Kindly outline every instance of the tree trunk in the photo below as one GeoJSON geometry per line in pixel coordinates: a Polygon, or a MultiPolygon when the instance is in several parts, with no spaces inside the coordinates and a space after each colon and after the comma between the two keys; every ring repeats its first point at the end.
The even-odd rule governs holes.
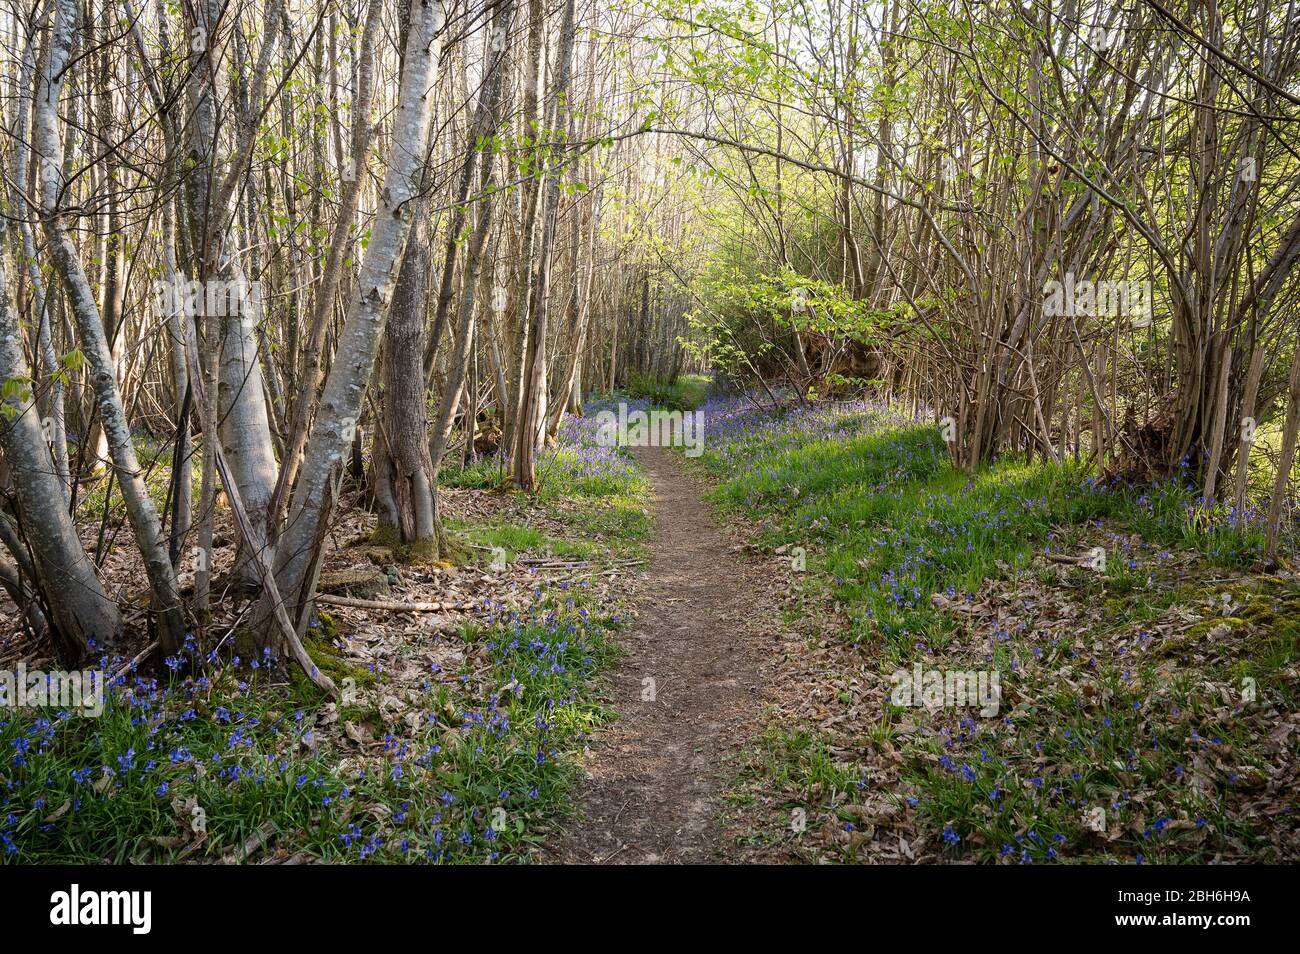
{"type": "MultiPolygon", "coordinates": [[[[300,623],[310,606],[314,588],[309,571],[324,541],[324,529],[332,513],[331,483],[353,440],[384,328],[387,310],[409,234],[411,200],[417,195],[419,174],[427,150],[432,104],[431,90],[440,53],[443,16],[439,4],[430,0],[413,0],[385,181],[357,285],[352,295],[336,353],[306,447],[306,454],[290,505],[288,523],[276,546],[275,576],[291,618],[300,623]]],[[[265,599],[261,617],[264,628],[269,620],[265,599]]]]}
{"type": "Polygon", "coordinates": [[[66,288],[91,374],[97,407],[109,445],[115,472],[138,545],[144,558],[158,618],[160,646],[165,655],[179,651],[184,638],[185,625],[174,572],[167,550],[158,513],[144,483],[117,382],[113,358],[95,300],[74,244],[65,227],[58,205],[62,186],[62,143],[58,134],[57,108],[69,58],[78,10],[75,0],[57,0],[49,54],[37,91],[33,137],[37,154],[43,157],[41,215],[54,264],[66,288]]]}
{"type": "Polygon", "coordinates": [[[376,535],[380,542],[400,544],[395,550],[404,561],[436,560],[441,554],[441,530],[437,518],[433,490],[433,468],[429,455],[423,365],[430,259],[430,203],[426,195],[413,201],[412,223],[384,332],[381,367],[382,394],[381,421],[374,445],[375,493],[380,515],[376,535]]]}
{"type": "Polygon", "coordinates": [[[249,549],[267,546],[269,509],[278,471],[273,451],[259,350],[257,330],[261,309],[257,286],[252,286],[247,298],[242,298],[237,313],[223,317],[218,394],[218,432],[225,455],[248,512],[254,540],[241,540],[233,572],[242,583],[253,586],[257,583],[256,569],[248,563],[249,549]]]}
{"type": "MultiPolygon", "coordinates": [[[[485,246],[493,227],[498,200],[493,190],[496,150],[489,143],[499,130],[505,108],[504,81],[509,70],[507,38],[514,18],[514,0],[502,0],[494,21],[487,77],[467,140],[465,163],[459,190],[462,203],[468,195],[476,168],[482,197],[477,204],[475,225],[466,250],[464,293],[456,320],[454,351],[449,363],[447,383],[429,444],[435,484],[463,393],[467,369],[474,350],[477,311],[488,301],[490,274],[483,270],[485,246]],[[477,160],[480,149],[485,154],[477,160]]],[[[449,307],[451,296],[451,269],[444,264],[438,308],[449,307]]],[[[466,442],[472,448],[475,421],[471,418],[466,421],[466,442]]],[[[454,262],[455,245],[449,242],[447,249],[448,262],[454,262]]],[[[464,220],[459,218],[454,235],[458,235],[464,220]]],[[[435,334],[440,323],[435,319],[435,334]]]]}
{"type": "MultiPolygon", "coordinates": [[[[1292,363],[1283,431],[1283,440],[1278,459],[1278,467],[1266,522],[1266,553],[1270,558],[1277,554],[1279,528],[1295,461],[1298,437],[1300,433],[1300,357],[1292,363]]],[[[1300,338],[1297,338],[1297,353],[1300,354],[1300,338]]]]}
{"type": "MultiPolygon", "coordinates": [[[[555,160],[550,159],[548,173],[538,266],[532,292],[533,304],[527,354],[523,371],[523,389],[515,435],[514,462],[512,469],[517,487],[530,492],[536,489],[536,459],[538,450],[545,435],[547,385],[547,354],[550,286],[560,191],[560,171],[555,160]]],[[[563,17],[554,91],[555,117],[561,108],[569,108],[567,96],[570,85],[575,31],[575,0],[566,0],[563,17]]],[[[552,125],[559,127],[558,119],[552,125]]]]}
{"type": "MultiPolygon", "coordinates": [[[[25,562],[23,552],[13,553],[19,565],[28,561],[37,577],[33,582],[45,594],[56,647],[62,660],[72,666],[91,655],[92,644],[100,648],[114,643],[123,629],[116,605],[107,597],[79,540],[33,402],[17,392],[0,404],[0,449],[8,466],[17,501],[17,513],[31,558],[25,562]]],[[[5,221],[0,218],[0,383],[30,381],[15,309],[10,297],[10,267],[5,221]]],[[[12,547],[20,544],[6,535],[6,543],[12,547]]]]}
{"type": "Polygon", "coordinates": [[[361,186],[374,132],[370,116],[374,85],[374,47],[379,31],[383,7],[381,0],[370,0],[358,54],[357,84],[352,135],[352,154],[343,172],[343,191],[340,208],[323,271],[314,293],[311,321],[303,362],[303,376],[286,437],[281,471],[274,491],[269,529],[277,534],[299,468],[308,433],[315,396],[323,375],[322,353],[327,329],[342,275],[345,256],[355,246],[352,230],[361,194],[361,186]]]}

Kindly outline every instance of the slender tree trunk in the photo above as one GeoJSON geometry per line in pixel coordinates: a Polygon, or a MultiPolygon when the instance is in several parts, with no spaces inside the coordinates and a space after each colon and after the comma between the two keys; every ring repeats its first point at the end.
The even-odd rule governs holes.
{"type": "Polygon", "coordinates": [[[308,435],[314,399],[323,377],[322,356],[326,332],[343,272],[344,258],[355,245],[352,233],[374,132],[370,115],[374,86],[374,49],[379,30],[383,7],[381,0],[370,0],[358,54],[357,91],[353,106],[352,153],[344,165],[341,204],[322,274],[314,293],[311,321],[303,362],[303,372],[286,437],[281,472],[274,491],[270,521],[272,533],[278,532],[299,467],[308,435]]]}
{"type": "MultiPolygon", "coordinates": [[[[477,311],[491,299],[489,285],[491,274],[483,269],[487,239],[493,229],[498,202],[493,190],[496,149],[489,144],[499,129],[505,109],[504,81],[509,71],[507,38],[514,18],[514,0],[504,0],[496,13],[492,34],[488,73],[466,144],[466,158],[459,190],[462,203],[467,196],[473,181],[471,173],[476,170],[482,197],[477,204],[475,226],[467,244],[465,266],[465,293],[462,297],[456,322],[454,352],[448,365],[448,377],[438,415],[430,440],[430,454],[435,481],[446,451],[453,423],[462,397],[467,370],[475,345],[477,311]]],[[[438,306],[440,310],[450,305],[451,270],[444,264],[438,306]]],[[[472,446],[475,421],[469,418],[466,422],[467,443],[472,446]]],[[[447,249],[448,262],[454,261],[455,245],[449,241],[447,249]]],[[[457,221],[457,235],[464,222],[462,218],[457,221]]]]}
{"type": "MultiPolygon", "coordinates": [[[[1276,556],[1280,524],[1296,457],[1297,441],[1300,434],[1300,358],[1293,361],[1290,378],[1283,433],[1283,442],[1280,451],[1272,496],[1266,522],[1266,554],[1271,557],[1276,556]]],[[[1296,346],[1300,349],[1300,337],[1296,346]]]]}
{"type": "MultiPolygon", "coordinates": [[[[516,429],[513,472],[516,484],[523,490],[531,492],[536,489],[536,459],[540,444],[545,435],[547,385],[547,355],[550,288],[560,190],[561,171],[555,160],[550,159],[548,173],[538,267],[533,286],[532,318],[523,376],[523,390],[516,429]]],[[[570,108],[567,98],[571,83],[572,63],[575,32],[575,0],[566,0],[563,17],[554,91],[556,128],[560,109],[570,108]]]]}
{"type": "MultiPolygon", "coordinates": [[[[439,4],[433,0],[413,0],[384,186],[359,277],[339,339],[337,353],[326,380],[318,414],[312,426],[301,471],[291,502],[288,523],[276,546],[275,576],[291,618],[301,621],[314,596],[310,570],[324,541],[324,529],[331,516],[333,500],[331,484],[353,441],[387,317],[387,309],[410,231],[410,208],[418,190],[419,172],[427,151],[433,88],[440,51],[443,16],[439,4]]],[[[263,626],[269,618],[264,599],[263,626]]]]}
{"type": "MultiPolygon", "coordinates": [[[[71,498],[71,481],[65,422],[65,379],[60,370],[53,342],[51,307],[40,268],[31,216],[23,210],[18,218],[24,260],[37,316],[36,354],[44,376],[49,380],[49,395],[46,408],[48,438],[53,448],[53,463],[66,501],[71,498]]],[[[17,118],[19,133],[15,139],[14,188],[14,208],[19,211],[28,208],[30,160],[31,153],[29,135],[32,110],[32,90],[36,77],[35,50],[38,31],[33,30],[24,49],[18,92],[18,109],[17,118]]]]}
{"type": "Polygon", "coordinates": [[[1250,457],[1256,426],[1254,418],[1260,380],[1262,375],[1265,353],[1264,348],[1256,346],[1253,351],[1246,379],[1242,405],[1244,417],[1240,424],[1237,464],[1234,491],[1234,519],[1240,520],[1245,510],[1249,476],[1250,457]]]}
{"type": "MultiPolygon", "coordinates": [[[[27,562],[19,540],[5,534],[5,541],[19,565],[28,562],[37,577],[33,581],[45,595],[54,629],[55,644],[63,661],[75,665],[91,654],[91,645],[101,648],[114,643],[123,629],[116,605],[108,598],[77,535],[33,402],[16,393],[0,405],[0,451],[8,465],[17,503],[17,513],[30,558],[27,562]]],[[[0,382],[29,379],[17,314],[10,296],[10,265],[5,221],[0,218],[0,382]]]]}
{"type": "Polygon", "coordinates": [[[144,558],[158,618],[160,646],[165,654],[177,653],[183,641],[185,625],[174,572],[166,547],[158,512],[145,486],[116,378],[114,361],[95,300],[75,246],[65,227],[59,205],[62,186],[62,145],[58,132],[57,108],[72,45],[72,38],[78,13],[76,0],[56,0],[55,17],[46,67],[38,84],[33,137],[36,152],[43,158],[41,216],[54,264],[66,288],[92,377],[96,403],[112,456],[115,473],[138,545],[144,558]]]}

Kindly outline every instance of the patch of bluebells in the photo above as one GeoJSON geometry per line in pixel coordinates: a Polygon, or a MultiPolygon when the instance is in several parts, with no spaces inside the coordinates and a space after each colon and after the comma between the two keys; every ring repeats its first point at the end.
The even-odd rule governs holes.
{"type": "Polygon", "coordinates": [[[543,480],[556,480],[575,483],[581,492],[599,495],[623,492],[637,479],[638,472],[626,449],[602,443],[599,437],[600,427],[597,416],[602,409],[617,412],[619,399],[626,403],[629,415],[639,410],[648,411],[650,406],[647,401],[622,398],[615,395],[592,400],[584,409],[584,415],[566,415],[557,433],[555,444],[546,448],[539,458],[539,474],[543,480]]]}
{"type": "Polygon", "coordinates": [[[139,824],[140,835],[156,835],[156,812],[122,813],[123,800],[157,800],[169,809],[171,798],[185,793],[210,808],[224,801],[238,803],[249,788],[286,787],[290,768],[287,762],[276,763],[275,750],[296,746],[300,736],[285,731],[281,722],[267,727],[251,707],[276,703],[274,691],[257,683],[255,673],[274,664],[269,652],[251,662],[227,662],[200,651],[191,634],[178,654],[164,661],[165,682],[143,674],[125,658],[101,656],[97,670],[120,673],[106,683],[103,711],[98,717],[76,717],[49,707],[15,710],[0,719],[0,750],[13,753],[6,770],[0,768],[0,814],[14,819],[3,834],[4,851],[20,860],[39,861],[47,851],[100,860],[98,840],[86,835],[102,824],[105,837],[128,834],[131,823],[139,824]]]}

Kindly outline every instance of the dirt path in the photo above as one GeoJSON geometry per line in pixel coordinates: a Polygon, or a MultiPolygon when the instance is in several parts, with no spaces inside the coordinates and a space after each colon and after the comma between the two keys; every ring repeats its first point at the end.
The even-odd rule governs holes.
{"type": "Polygon", "coordinates": [[[610,683],[611,701],[620,718],[592,744],[586,767],[589,777],[579,796],[578,813],[545,856],[551,862],[614,863],[704,863],[722,860],[725,846],[716,820],[719,800],[728,778],[727,758],[757,727],[762,707],[756,629],[770,619],[759,577],[736,556],[695,483],[682,473],[669,451],[650,447],[637,455],[652,480],[652,506],[655,519],[651,562],[640,591],[637,619],[624,641],[628,653],[610,683]]]}

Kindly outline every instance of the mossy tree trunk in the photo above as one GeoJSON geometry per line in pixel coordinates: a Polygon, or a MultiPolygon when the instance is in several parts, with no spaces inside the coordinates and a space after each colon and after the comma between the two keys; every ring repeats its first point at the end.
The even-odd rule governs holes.
{"type": "Polygon", "coordinates": [[[430,262],[430,211],[427,197],[415,201],[408,249],[401,266],[383,341],[381,418],[374,446],[375,498],[380,517],[376,538],[393,546],[398,559],[416,561],[437,559],[442,553],[445,536],[438,517],[433,467],[427,442],[428,422],[424,391],[423,359],[428,300],[428,278],[430,262]]]}

